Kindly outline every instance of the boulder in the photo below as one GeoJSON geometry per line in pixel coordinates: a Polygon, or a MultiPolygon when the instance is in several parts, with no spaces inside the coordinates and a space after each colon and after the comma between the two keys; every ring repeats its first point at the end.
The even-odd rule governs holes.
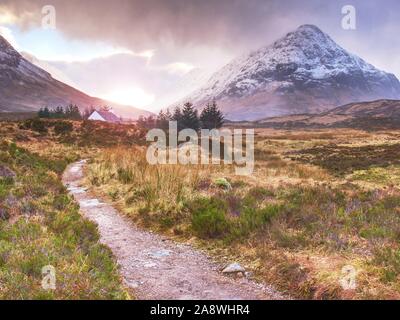
{"type": "Polygon", "coordinates": [[[240,274],[244,275],[245,271],[245,270],[240,264],[235,262],[235,263],[230,264],[223,269],[222,272],[222,273],[231,274],[240,274]]]}

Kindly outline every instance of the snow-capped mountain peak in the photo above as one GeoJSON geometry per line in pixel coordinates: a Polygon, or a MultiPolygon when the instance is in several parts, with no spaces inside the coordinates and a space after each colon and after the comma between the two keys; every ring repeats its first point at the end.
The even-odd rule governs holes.
{"type": "Polygon", "coordinates": [[[202,105],[215,98],[229,118],[239,120],[245,119],[250,120],[270,116],[298,113],[323,111],[338,105],[356,101],[371,100],[382,98],[400,98],[400,83],[394,75],[380,71],[357,56],[348,52],[332,40],[329,36],[314,25],[303,25],[272,44],[235,59],[217,72],[209,79],[205,86],[190,95],[187,99],[202,105]]]}

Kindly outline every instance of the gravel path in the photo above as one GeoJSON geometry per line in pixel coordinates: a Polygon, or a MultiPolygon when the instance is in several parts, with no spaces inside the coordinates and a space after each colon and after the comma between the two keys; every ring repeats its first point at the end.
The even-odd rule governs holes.
{"type": "Polygon", "coordinates": [[[219,272],[220,266],[211,261],[205,254],[188,245],[176,243],[159,235],[139,229],[110,205],[93,198],[81,185],[83,174],[84,160],[70,165],[63,175],[63,182],[80,205],[82,214],[89,219],[97,223],[101,237],[101,242],[108,246],[116,257],[121,269],[121,273],[126,285],[134,289],[137,299],[189,299],[212,300],[226,299],[231,300],[252,299],[280,299],[284,298],[271,287],[253,282],[245,278],[234,279],[219,272]]]}

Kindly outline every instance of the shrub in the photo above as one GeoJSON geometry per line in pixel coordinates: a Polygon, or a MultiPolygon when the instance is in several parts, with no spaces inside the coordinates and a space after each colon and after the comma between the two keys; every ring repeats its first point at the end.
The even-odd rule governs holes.
{"type": "Polygon", "coordinates": [[[218,238],[223,236],[228,232],[230,227],[225,215],[226,210],[226,206],[224,202],[218,199],[214,198],[200,198],[193,201],[190,205],[190,209],[192,212],[192,227],[194,231],[199,237],[204,238],[218,238]]]}
{"type": "Polygon", "coordinates": [[[45,122],[39,119],[33,119],[31,122],[31,129],[34,131],[41,133],[47,133],[48,129],[47,130],[46,124],[45,122]]]}
{"type": "Polygon", "coordinates": [[[64,121],[59,121],[54,124],[54,128],[55,134],[60,135],[65,135],[72,132],[73,131],[73,127],[72,123],[64,121]]]}
{"type": "Polygon", "coordinates": [[[118,168],[117,172],[118,176],[118,180],[123,183],[126,184],[133,182],[134,178],[134,174],[132,170],[128,168],[118,168]]]}
{"type": "Polygon", "coordinates": [[[30,119],[26,120],[19,125],[19,128],[23,130],[32,130],[41,133],[47,133],[48,130],[47,129],[46,122],[39,119],[40,118],[36,118],[34,119],[30,119]]]}
{"type": "Polygon", "coordinates": [[[247,233],[262,227],[266,224],[270,222],[274,217],[278,216],[281,212],[283,206],[279,205],[269,205],[263,208],[257,209],[248,208],[250,209],[244,211],[240,218],[240,223],[244,232],[247,233]]]}
{"type": "Polygon", "coordinates": [[[274,196],[274,192],[264,187],[256,186],[257,187],[253,187],[249,190],[248,195],[253,197],[258,200],[259,199],[263,199],[274,196]]]}
{"type": "Polygon", "coordinates": [[[227,179],[223,178],[217,178],[214,182],[215,186],[228,190],[232,189],[232,187],[230,183],[227,179]]]}
{"type": "Polygon", "coordinates": [[[374,255],[372,262],[377,265],[382,267],[382,279],[387,282],[397,281],[398,277],[400,273],[400,249],[393,249],[388,247],[381,249],[377,249],[374,255]]]}

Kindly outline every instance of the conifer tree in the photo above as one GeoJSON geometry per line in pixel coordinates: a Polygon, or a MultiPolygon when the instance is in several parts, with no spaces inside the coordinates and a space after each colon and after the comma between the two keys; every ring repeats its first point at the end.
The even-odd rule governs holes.
{"type": "Polygon", "coordinates": [[[162,110],[161,109],[157,117],[157,127],[164,130],[168,129],[168,128],[169,122],[168,124],[169,119],[166,113],[162,110]]]}
{"type": "Polygon", "coordinates": [[[171,120],[177,122],[178,130],[181,130],[182,128],[181,123],[182,117],[182,113],[180,108],[178,107],[177,106],[174,110],[171,120]]]}
{"type": "Polygon", "coordinates": [[[206,108],[203,110],[200,116],[201,126],[204,129],[216,129],[221,128],[224,122],[224,117],[221,111],[219,110],[215,101],[214,100],[212,104],[207,104],[206,108]]]}
{"type": "Polygon", "coordinates": [[[188,128],[198,131],[200,127],[200,123],[197,110],[196,110],[190,102],[189,102],[184,105],[184,106],[181,113],[181,118],[180,125],[183,129],[188,128]]]}

